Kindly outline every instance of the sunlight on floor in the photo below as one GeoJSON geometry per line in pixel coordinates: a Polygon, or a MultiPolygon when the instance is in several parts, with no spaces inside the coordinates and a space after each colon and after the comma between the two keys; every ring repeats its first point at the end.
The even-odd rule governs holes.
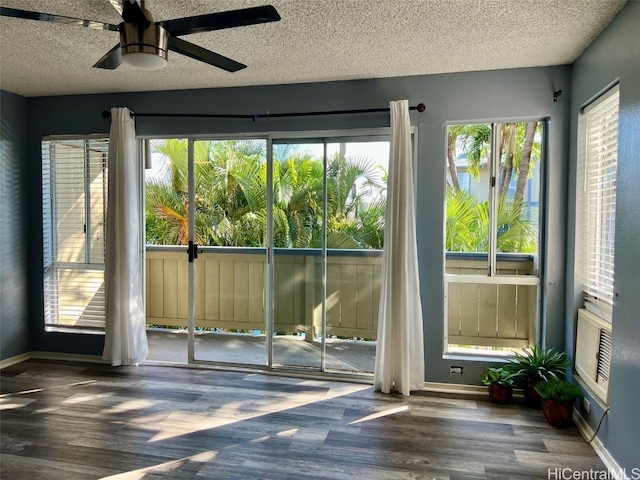
{"type": "Polygon", "coordinates": [[[360,423],[398,413],[409,411],[410,409],[408,405],[398,407],[389,409],[366,416],[348,423],[348,425],[352,425],[360,423]]]}
{"type": "Polygon", "coordinates": [[[141,480],[149,475],[164,474],[169,474],[177,469],[185,463],[193,462],[205,464],[215,458],[218,453],[215,451],[206,451],[198,454],[171,461],[149,467],[102,478],[101,480],[141,480]]]}
{"type": "Polygon", "coordinates": [[[215,418],[211,416],[211,412],[194,412],[178,411],[170,413],[165,419],[157,423],[150,423],[140,419],[134,422],[137,428],[150,430],[158,432],[148,441],[155,442],[175,437],[186,435],[200,431],[216,428],[259,417],[292,409],[365,390],[371,388],[370,385],[346,384],[335,384],[323,398],[317,395],[304,393],[298,394],[289,394],[285,397],[273,400],[255,399],[231,402],[221,406],[219,410],[225,410],[227,418],[215,418]]]}

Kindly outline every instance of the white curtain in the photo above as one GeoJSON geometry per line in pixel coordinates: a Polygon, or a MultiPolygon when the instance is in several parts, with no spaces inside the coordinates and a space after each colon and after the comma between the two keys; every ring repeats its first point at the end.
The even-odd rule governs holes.
{"type": "Polygon", "coordinates": [[[389,165],[381,292],[374,380],[374,388],[388,394],[392,390],[408,396],[411,390],[422,389],[424,384],[424,363],[423,326],[419,284],[416,240],[413,168],[411,149],[411,135],[408,100],[390,101],[391,129],[390,156],[389,165]]]}
{"type": "Polygon", "coordinates": [[[135,365],[145,360],[148,353],[143,302],[143,241],[141,233],[141,176],[135,136],[135,125],[128,108],[112,108],[111,113],[112,121],[110,133],[108,160],[108,189],[105,272],[106,290],[106,334],[103,358],[115,366],[122,365],[135,365]]]}

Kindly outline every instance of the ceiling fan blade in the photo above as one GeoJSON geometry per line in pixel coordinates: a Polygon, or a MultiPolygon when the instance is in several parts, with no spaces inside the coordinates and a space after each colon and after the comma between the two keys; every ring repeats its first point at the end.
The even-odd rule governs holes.
{"type": "Polygon", "coordinates": [[[118,32],[118,26],[112,24],[77,18],[50,14],[45,13],[28,11],[4,7],[0,7],[0,16],[12,17],[54,23],[79,26],[93,29],[114,31],[118,32]]]}
{"type": "Polygon", "coordinates": [[[119,13],[125,22],[140,23],[147,24],[153,21],[148,11],[143,8],[140,0],[108,0],[111,4],[119,13]]]}
{"type": "Polygon", "coordinates": [[[175,37],[170,36],[168,40],[168,49],[194,59],[201,61],[230,72],[234,72],[247,67],[245,65],[191,43],[175,37]]]}
{"type": "Polygon", "coordinates": [[[256,7],[196,16],[169,20],[160,22],[171,35],[176,36],[222,29],[279,21],[281,17],[273,6],[268,5],[266,6],[256,7]]]}
{"type": "Polygon", "coordinates": [[[112,70],[116,69],[122,62],[122,57],[120,44],[117,44],[94,65],[92,66],[95,68],[107,69],[112,70]]]}

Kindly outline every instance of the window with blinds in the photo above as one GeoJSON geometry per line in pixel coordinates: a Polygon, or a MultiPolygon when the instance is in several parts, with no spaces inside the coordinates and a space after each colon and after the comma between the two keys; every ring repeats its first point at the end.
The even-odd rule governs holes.
{"type": "Polygon", "coordinates": [[[73,329],[104,330],[105,308],[105,285],[104,281],[107,186],[107,166],[108,138],[103,136],[69,137],[49,137],[42,141],[43,252],[44,282],[45,326],[47,330],[73,329]]]}
{"type": "Polygon", "coordinates": [[[614,298],[614,266],[617,154],[619,90],[617,85],[585,108],[581,117],[581,133],[584,143],[578,154],[584,173],[584,190],[582,200],[583,226],[583,243],[582,247],[585,302],[585,308],[611,323],[614,298]]]}

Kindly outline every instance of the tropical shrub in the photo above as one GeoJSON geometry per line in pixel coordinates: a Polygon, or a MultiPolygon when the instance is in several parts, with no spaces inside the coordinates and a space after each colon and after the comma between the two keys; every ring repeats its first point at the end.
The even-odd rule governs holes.
{"type": "MultiPolygon", "coordinates": [[[[265,142],[232,140],[220,142],[195,142],[196,242],[201,245],[258,247],[266,245],[267,227],[266,189],[267,181],[265,142]]],[[[384,187],[375,165],[368,159],[333,155],[327,162],[327,248],[381,249],[383,245],[386,202],[384,187]]],[[[320,248],[322,244],[323,204],[323,161],[286,145],[274,149],[273,187],[274,247],[279,248],[320,248]]],[[[154,151],[162,154],[168,165],[166,177],[147,181],[146,210],[147,244],[186,244],[188,240],[187,141],[173,139],[154,142],[154,151]]]]}

